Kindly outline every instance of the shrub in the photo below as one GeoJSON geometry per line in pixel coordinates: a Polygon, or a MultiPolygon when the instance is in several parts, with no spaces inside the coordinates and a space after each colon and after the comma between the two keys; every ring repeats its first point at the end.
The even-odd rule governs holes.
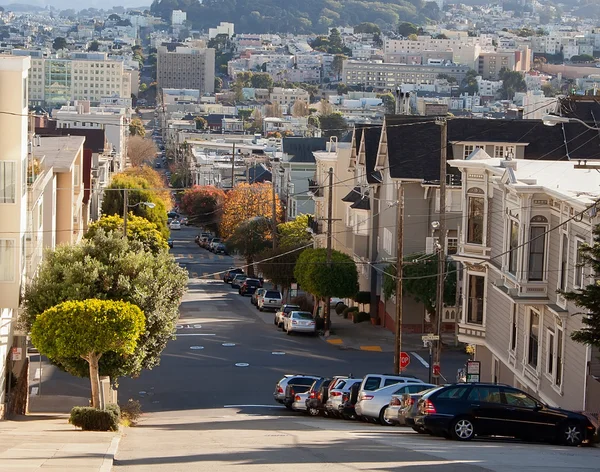
{"type": "Polygon", "coordinates": [[[306,295],[299,295],[297,296],[292,298],[291,303],[292,304],[298,305],[302,311],[313,312],[314,308],[314,306],[313,301],[309,299],[306,295]]]}
{"type": "Polygon", "coordinates": [[[347,319],[349,314],[352,313],[357,312],[359,311],[358,307],[347,307],[343,310],[342,314],[343,318],[347,319]]]}
{"type": "Polygon", "coordinates": [[[135,425],[142,413],[141,408],[141,403],[137,400],[129,399],[126,404],[121,407],[121,415],[123,420],[129,425],[135,425]]]}
{"type": "Polygon", "coordinates": [[[105,408],[105,411],[107,411],[115,415],[118,421],[120,421],[122,414],[120,407],[116,404],[107,404],[105,408]]]}
{"type": "Polygon", "coordinates": [[[363,312],[359,312],[357,316],[354,319],[356,323],[362,323],[360,322],[370,321],[370,317],[369,313],[362,311],[363,312]]]}
{"type": "Polygon", "coordinates": [[[338,315],[341,315],[346,308],[348,308],[346,304],[341,303],[337,305],[336,304],[335,310],[338,315]]]}
{"type": "Polygon", "coordinates": [[[360,305],[369,304],[371,300],[371,296],[370,292],[366,291],[358,291],[353,300],[360,305]]]}
{"type": "MultiPolygon", "coordinates": [[[[119,417],[114,408],[103,410],[90,407],[74,407],[71,411],[69,423],[86,431],[118,431],[119,425],[119,417]]],[[[114,405],[118,409],[118,406],[114,405]]]]}

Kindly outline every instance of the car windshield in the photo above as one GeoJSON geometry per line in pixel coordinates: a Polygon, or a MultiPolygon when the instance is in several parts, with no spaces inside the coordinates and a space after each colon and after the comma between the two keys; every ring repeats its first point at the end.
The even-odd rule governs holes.
{"type": "Polygon", "coordinates": [[[286,305],[284,308],[284,313],[289,313],[292,311],[299,309],[300,307],[296,305],[286,305]]]}
{"type": "Polygon", "coordinates": [[[313,319],[311,313],[305,312],[293,312],[291,316],[295,319],[307,320],[311,320],[313,319]]]}
{"type": "Polygon", "coordinates": [[[266,292],[265,297],[268,298],[281,298],[281,296],[280,292],[276,291],[270,291],[270,290],[266,292]]]}
{"type": "Polygon", "coordinates": [[[258,280],[254,279],[248,279],[244,282],[248,285],[253,286],[257,286],[261,283],[258,280]]]}

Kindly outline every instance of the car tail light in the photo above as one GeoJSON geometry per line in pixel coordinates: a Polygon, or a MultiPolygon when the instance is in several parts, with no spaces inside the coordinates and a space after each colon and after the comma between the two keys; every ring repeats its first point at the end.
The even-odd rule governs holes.
{"type": "Polygon", "coordinates": [[[374,396],[372,395],[362,394],[361,397],[362,400],[370,400],[374,398],[374,396]]]}
{"type": "Polygon", "coordinates": [[[280,386],[278,386],[277,389],[277,393],[284,393],[284,391],[282,387],[280,386]]]}
{"type": "Polygon", "coordinates": [[[318,393],[316,397],[318,400],[321,400],[322,396],[321,393],[318,393]]]}
{"type": "Polygon", "coordinates": [[[295,397],[295,401],[300,401],[301,399],[300,395],[296,395],[295,397]]]}
{"type": "Polygon", "coordinates": [[[310,391],[310,398],[312,399],[316,398],[316,392],[312,391],[311,393],[310,391]]]}
{"type": "Polygon", "coordinates": [[[407,403],[410,406],[414,405],[415,401],[415,399],[414,398],[410,398],[407,403]]]}
{"type": "Polygon", "coordinates": [[[421,407],[423,414],[435,414],[436,410],[432,402],[428,400],[425,400],[422,405],[421,407]]]}
{"type": "Polygon", "coordinates": [[[335,397],[342,396],[342,393],[340,392],[336,392],[334,391],[329,394],[330,397],[335,397]]]}
{"type": "Polygon", "coordinates": [[[292,324],[296,325],[297,324],[299,323],[295,320],[292,320],[292,324]]]}
{"type": "Polygon", "coordinates": [[[402,404],[398,398],[392,398],[389,404],[391,406],[398,406],[402,404]]]}
{"type": "Polygon", "coordinates": [[[349,393],[344,393],[342,399],[345,402],[349,400],[349,393]]]}

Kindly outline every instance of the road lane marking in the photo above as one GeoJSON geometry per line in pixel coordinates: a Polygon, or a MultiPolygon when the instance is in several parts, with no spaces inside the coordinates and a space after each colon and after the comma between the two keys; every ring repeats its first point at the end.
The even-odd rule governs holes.
{"type": "Polygon", "coordinates": [[[223,343],[222,346],[227,347],[232,347],[236,345],[235,343],[223,343]]]}
{"type": "Polygon", "coordinates": [[[250,365],[247,363],[236,363],[235,366],[238,367],[247,367],[250,365]]]}
{"type": "Polygon", "coordinates": [[[190,349],[193,350],[202,350],[205,348],[202,346],[190,346],[190,349]]]}
{"type": "Polygon", "coordinates": [[[272,355],[284,355],[287,353],[279,351],[274,351],[273,353],[272,351],[272,355]]]}
{"type": "Polygon", "coordinates": [[[429,368],[429,363],[419,355],[418,354],[414,352],[410,352],[410,354],[418,360],[425,368],[429,368]]]}
{"type": "Polygon", "coordinates": [[[205,333],[178,333],[174,336],[178,337],[183,336],[216,336],[216,334],[212,333],[213,334],[205,333]]]}
{"type": "Polygon", "coordinates": [[[360,346],[360,350],[366,351],[377,352],[382,352],[382,348],[380,346],[374,345],[368,345],[366,346],[360,346]]]}
{"type": "Polygon", "coordinates": [[[247,405],[224,405],[223,408],[242,408],[247,407],[266,408],[275,408],[277,409],[286,408],[282,405],[261,405],[249,404],[247,405]]]}
{"type": "Polygon", "coordinates": [[[331,344],[338,345],[343,344],[343,343],[342,339],[327,339],[327,342],[331,344]]]}

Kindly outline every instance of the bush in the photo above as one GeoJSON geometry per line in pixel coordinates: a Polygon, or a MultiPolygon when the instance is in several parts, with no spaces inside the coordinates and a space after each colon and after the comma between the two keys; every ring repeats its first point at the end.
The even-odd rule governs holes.
{"type": "Polygon", "coordinates": [[[141,408],[141,403],[137,400],[129,399],[126,404],[121,407],[121,416],[125,422],[129,425],[135,425],[142,413],[141,408]]]}
{"type": "Polygon", "coordinates": [[[346,304],[341,303],[337,305],[336,304],[335,310],[338,315],[341,315],[346,308],[348,308],[346,304]]]}
{"type": "Polygon", "coordinates": [[[74,407],[71,411],[69,423],[86,431],[118,431],[119,425],[119,411],[117,405],[108,405],[111,407],[104,410],[88,407],[74,407]]]}
{"type": "Polygon", "coordinates": [[[292,298],[291,300],[291,304],[294,304],[300,306],[301,311],[313,312],[314,308],[314,306],[313,301],[309,299],[306,295],[299,295],[297,296],[292,298]]]}
{"type": "Polygon", "coordinates": [[[347,307],[343,310],[342,315],[344,319],[347,319],[349,314],[352,313],[357,312],[359,311],[358,307],[347,307]]]}
{"type": "Polygon", "coordinates": [[[353,319],[357,323],[365,322],[366,321],[370,321],[370,314],[366,312],[362,311],[364,312],[359,312],[357,316],[353,319]]]}
{"type": "Polygon", "coordinates": [[[371,300],[371,296],[370,292],[366,291],[360,291],[355,295],[354,300],[355,302],[360,305],[369,304],[371,300]]]}
{"type": "Polygon", "coordinates": [[[105,411],[107,411],[115,415],[116,416],[118,421],[120,421],[122,414],[120,407],[116,404],[109,404],[105,406],[105,411]]]}

